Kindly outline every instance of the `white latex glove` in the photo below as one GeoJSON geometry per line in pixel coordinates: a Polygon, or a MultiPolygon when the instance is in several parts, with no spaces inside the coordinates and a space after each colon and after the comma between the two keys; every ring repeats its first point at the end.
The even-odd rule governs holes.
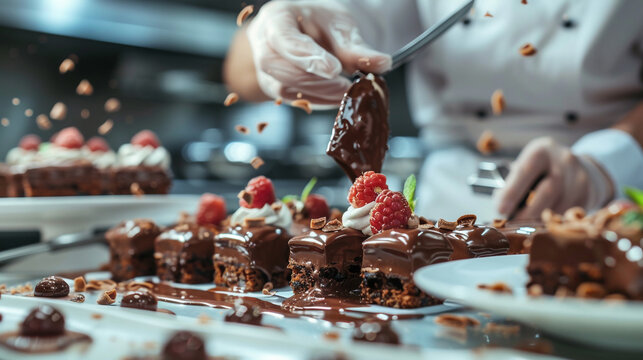
{"type": "Polygon", "coordinates": [[[548,208],[560,213],[574,206],[580,206],[590,210],[598,208],[602,206],[613,197],[613,188],[612,181],[591,157],[584,155],[575,155],[570,148],[557,144],[552,138],[539,138],[532,141],[526,146],[513,164],[507,178],[505,187],[494,194],[499,213],[505,216],[512,216],[515,212],[515,219],[540,219],[541,212],[548,208]],[[516,209],[524,198],[529,194],[533,185],[542,176],[542,180],[537,184],[526,206],[516,212],[516,209]]]}
{"type": "Polygon", "coordinates": [[[298,92],[313,104],[338,106],[345,92],[351,84],[350,80],[341,76],[342,70],[348,74],[358,70],[379,73],[386,71],[391,67],[391,56],[374,50],[365,45],[351,16],[342,4],[334,1],[304,1],[272,1],[265,4],[247,28],[247,35],[251,48],[259,85],[265,94],[274,98],[280,97],[290,101],[295,100],[298,92]]]}

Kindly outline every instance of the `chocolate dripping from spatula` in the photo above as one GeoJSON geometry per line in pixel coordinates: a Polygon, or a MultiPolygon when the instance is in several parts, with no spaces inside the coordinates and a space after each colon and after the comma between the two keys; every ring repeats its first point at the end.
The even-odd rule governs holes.
{"type": "Polygon", "coordinates": [[[342,168],[349,177],[353,181],[363,173],[370,170],[380,172],[385,155],[388,148],[387,144],[389,133],[388,117],[389,113],[389,93],[384,79],[377,75],[368,74],[357,79],[343,97],[333,128],[331,138],[326,151],[342,168]]]}

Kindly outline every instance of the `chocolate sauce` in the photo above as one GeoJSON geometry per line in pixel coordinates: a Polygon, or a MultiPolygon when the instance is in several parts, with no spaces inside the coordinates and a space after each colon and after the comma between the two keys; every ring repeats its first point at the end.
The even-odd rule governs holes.
{"type": "Polygon", "coordinates": [[[380,76],[369,74],[356,80],[343,97],[333,128],[331,138],[326,151],[342,168],[349,177],[353,181],[364,172],[371,170],[377,172],[381,170],[384,157],[388,148],[387,144],[389,133],[388,117],[389,113],[389,95],[385,81],[380,76]]]}
{"type": "Polygon", "coordinates": [[[207,358],[204,341],[197,335],[187,331],[180,331],[173,335],[164,346],[161,356],[162,360],[206,360],[207,358]]]}
{"type": "Polygon", "coordinates": [[[90,337],[81,333],[65,330],[65,323],[64,316],[56,309],[48,305],[41,305],[30,312],[22,323],[19,331],[8,332],[0,334],[0,345],[15,351],[27,353],[47,353],[61,351],[72,345],[80,343],[89,343],[92,341],[90,337]]]}
{"type": "Polygon", "coordinates": [[[525,221],[509,221],[502,227],[497,229],[507,237],[510,245],[508,252],[509,255],[514,254],[523,254],[528,252],[527,239],[533,234],[538,231],[544,231],[545,228],[543,222],[525,221]]]}
{"type": "Polygon", "coordinates": [[[454,231],[441,230],[450,241],[454,249],[454,253],[450,260],[501,255],[506,255],[509,248],[509,242],[505,236],[494,227],[486,226],[470,226],[458,225],[454,231]],[[466,244],[465,248],[460,246],[460,242],[466,244]],[[459,241],[454,241],[456,239],[459,241]]]}
{"type": "Polygon", "coordinates": [[[131,292],[127,294],[122,298],[120,306],[122,307],[139,309],[144,310],[153,311],[157,311],[157,301],[156,297],[152,294],[146,291],[138,291],[134,292],[131,292]]]}
{"type": "Polygon", "coordinates": [[[372,342],[391,344],[397,345],[400,344],[399,338],[395,331],[391,328],[390,324],[386,322],[367,321],[361,324],[360,326],[355,328],[352,338],[357,341],[372,342]]]}
{"type": "Polygon", "coordinates": [[[225,321],[228,322],[238,323],[250,325],[261,326],[262,318],[261,308],[255,305],[245,302],[242,300],[235,303],[234,307],[225,317],[225,321]]]}
{"type": "Polygon", "coordinates": [[[55,276],[51,276],[42,279],[34,288],[34,296],[41,297],[63,297],[68,295],[70,290],[69,286],[64,279],[55,276]]]}

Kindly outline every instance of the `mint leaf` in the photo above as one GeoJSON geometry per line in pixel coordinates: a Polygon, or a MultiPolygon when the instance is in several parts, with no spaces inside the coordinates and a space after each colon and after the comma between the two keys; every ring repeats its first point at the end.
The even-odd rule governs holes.
{"type": "Polygon", "coordinates": [[[39,146],[38,152],[43,152],[47,150],[51,145],[51,143],[49,142],[42,142],[39,146]]]}
{"type": "Polygon", "coordinates": [[[300,198],[301,202],[305,202],[309,194],[310,194],[317,182],[317,177],[312,177],[303,189],[300,198]]]}
{"type": "Polygon", "coordinates": [[[639,207],[643,207],[643,191],[632,187],[626,187],[625,186],[624,191],[629,198],[636,203],[639,207]]]}
{"type": "Polygon", "coordinates": [[[297,200],[298,199],[297,195],[286,195],[281,199],[282,203],[286,203],[297,200]]]}
{"type": "Polygon", "coordinates": [[[412,211],[414,211],[416,203],[415,199],[414,199],[416,184],[416,178],[414,174],[411,174],[405,181],[403,189],[403,194],[407,200],[412,211]]]}
{"type": "Polygon", "coordinates": [[[623,222],[627,225],[633,225],[635,224],[639,226],[639,227],[643,227],[643,215],[640,211],[632,210],[634,211],[629,211],[622,216],[622,218],[623,222]]]}

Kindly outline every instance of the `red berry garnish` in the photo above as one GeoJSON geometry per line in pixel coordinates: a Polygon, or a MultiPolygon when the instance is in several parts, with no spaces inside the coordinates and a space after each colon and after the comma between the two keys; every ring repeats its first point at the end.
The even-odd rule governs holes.
{"type": "Polygon", "coordinates": [[[38,150],[41,140],[39,136],[32,134],[30,134],[25,136],[20,140],[19,147],[23,149],[23,150],[32,151],[38,150]]]}
{"type": "Polygon", "coordinates": [[[241,207],[250,208],[262,208],[266,204],[271,204],[276,201],[274,189],[272,182],[264,176],[259,176],[250,180],[245,189],[246,196],[251,199],[249,204],[242,195],[239,202],[241,207]]]}
{"type": "Polygon", "coordinates": [[[73,127],[68,127],[63,129],[54,136],[53,143],[58,146],[63,147],[70,149],[77,149],[82,147],[84,143],[84,139],[82,135],[77,128],[73,127]]]}
{"type": "Polygon", "coordinates": [[[359,208],[375,200],[379,193],[388,188],[385,175],[371,171],[367,171],[357,178],[349,190],[348,201],[355,208],[359,208]]]}
{"type": "Polygon", "coordinates": [[[88,149],[92,152],[106,152],[110,150],[110,148],[108,144],[103,138],[99,137],[92,137],[87,141],[86,145],[88,149]]]}
{"type": "Polygon", "coordinates": [[[377,196],[375,205],[371,211],[370,218],[371,231],[376,234],[384,230],[398,228],[406,228],[408,221],[412,214],[410,207],[406,199],[402,193],[389,190],[384,190],[377,196]]]}
{"type": "Polygon", "coordinates": [[[199,225],[217,225],[227,216],[226,205],[224,198],[210,193],[205,193],[201,196],[198,210],[196,216],[196,220],[199,225]]]}
{"type": "Polygon", "coordinates": [[[150,146],[154,148],[158,148],[160,146],[160,142],[155,133],[149,130],[143,130],[138,133],[132,138],[131,143],[133,145],[142,146],[140,147],[150,146]]]}
{"type": "Polygon", "coordinates": [[[304,205],[304,209],[305,211],[311,219],[315,219],[324,217],[328,218],[330,214],[330,209],[327,202],[325,198],[320,195],[316,194],[309,194],[306,198],[304,205]]]}

